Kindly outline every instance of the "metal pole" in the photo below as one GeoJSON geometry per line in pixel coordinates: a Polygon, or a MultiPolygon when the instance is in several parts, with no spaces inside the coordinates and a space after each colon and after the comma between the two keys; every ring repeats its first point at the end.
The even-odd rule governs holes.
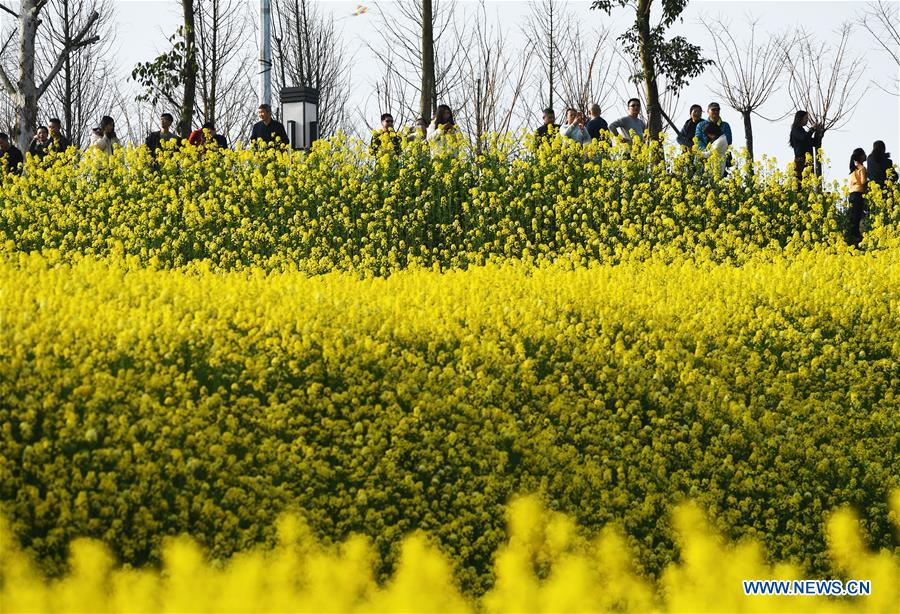
{"type": "Polygon", "coordinates": [[[259,68],[259,94],[260,104],[266,104],[271,105],[271,71],[272,67],[271,48],[271,0],[260,0],[260,45],[259,68]]]}

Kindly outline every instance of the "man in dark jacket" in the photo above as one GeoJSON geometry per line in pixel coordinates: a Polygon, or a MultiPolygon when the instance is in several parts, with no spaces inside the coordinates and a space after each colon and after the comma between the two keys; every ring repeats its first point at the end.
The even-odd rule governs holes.
{"type": "Polygon", "coordinates": [[[889,153],[886,152],[886,144],[881,140],[874,142],[872,152],[868,155],[866,167],[868,180],[877,184],[882,188],[890,173],[890,180],[897,181],[897,174],[889,153]]]}
{"type": "Polygon", "coordinates": [[[373,132],[370,144],[370,155],[374,157],[378,156],[384,146],[393,153],[399,154],[401,150],[402,141],[399,133],[394,130],[394,117],[389,113],[385,113],[381,115],[381,128],[373,132]]]}
{"type": "Polygon", "coordinates": [[[36,131],[36,133],[29,146],[28,152],[33,156],[39,159],[43,159],[48,152],[49,140],[49,132],[47,126],[39,126],[36,131]]]}
{"type": "Polygon", "coordinates": [[[261,141],[266,145],[275,143],[279,146],[285,147],[289,145],[287,134],[283,125],[272,117],[270,104],[261,104],[258,109],[260,121],[253,125],[251,136],[251,142],[254,143],[261,141]]]}
{"type": "Polygon", "coordinates": [[[539,140],[549,138],[551,134],[557,134],[560,128],[559,124],[555,124],[555,111],[551,108],[546,108],[543,112],[543,125],[536,130],[536,136],[539,140]],[[549,132],[551,127],[553,128],[553,133],[549,132]]]}
{"type": "Polygon", "coordinates": [[[591,118],[586,124],[586,129],[592,140],[599,140],[601,137],[601,133],[608,132],[608,125],[605,119],[601,117],[601,110],[598,104],[595,103],[591,105],[589,110],[591,118]]]}
{"type": "Polygon", "coordinates": [[[62,127],[60,119],[56,118],[51,118],[48,123],[49,127],[49,141],[46,147],[47,151],[62,152],[67,150],[71,145],[70,141],[62,132],[62,127]]]}
{"type": "Polygon", "coordinates": [[[691,149],[694,145],[694,141],[696,129],[702,118],[702,109],[701,105],[695,104],[690,107],[690,116],[679,133],[676,141],[685,149],[691,149]]]}
{"type": "Polygon", "coordinates": [[[147,137],[145,141],[146,146],[150,149],[151,153],[156,153],[166,141],[173,140],[177,146],[178,140],[178,135],[171,131],[171,127],[173,123],[173,116],[169,113],[162,113],[160,117],[160,130],[151,132],[147,137]]]}
{"type": "Polygon", "coordinates": [[[213,139],[218,147],[222,149],[228,149],[228,144],[227,140],[225,136],[217,132],[213,123],[214,122],[207,122],[203,124],[203,129],[211,134],[213,139]]]}
{"type": "Polygon", "coordinates": [[[12,174],[21,175],[24,162],[24,158],[22,152],[14,145],[10,143],[9,136],[4,133],[0,133],[0,162],[7,173],[12,174]]]}

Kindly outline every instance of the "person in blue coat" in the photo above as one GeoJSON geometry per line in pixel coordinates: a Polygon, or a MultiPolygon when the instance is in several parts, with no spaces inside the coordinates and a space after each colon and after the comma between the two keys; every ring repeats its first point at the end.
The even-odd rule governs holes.
{"type": "Polygon", "coordinates": [[[732,132],[729,124],[721,119],[720,112],[720,104],[713,102],[708,105],[708,117],[698,123],[695,132],[695,137],[697,140],[699,149],[705,150],[709,142],[706,134],[705,129],[707,123],[714,123],[719,127],[721,134],[725,136],[729,146],[733,144],[732,132]]]}
{"type": "Polygon", "coordinates": [[[573,108],[568,108],[566,114],[566,122],[560,128],[560,133],[564,138],[568,138],[582,145],[587,145],[591,139],[590,135],[587,130],[585,118],[583,113],[573,108]]]}

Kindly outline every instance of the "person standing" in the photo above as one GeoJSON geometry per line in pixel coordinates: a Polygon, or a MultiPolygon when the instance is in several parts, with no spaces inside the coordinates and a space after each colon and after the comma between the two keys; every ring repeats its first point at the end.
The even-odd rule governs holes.
{"type": "Polygon", "coordinates": [[[639,116],[641,109],[640,99],[632,98],[627,102],[628,115],[614,121],[609,125],[609,129],[612,134],[622,137],[629,145],[632,141],[631,131],[633,131],[637,136],[643,138],[646,127],[645,123],[639,116]]]}
{"type": "Polygon", "coordinates": [[[456,153],[459,136],[459,132],[454,120],[452,112],[449,106],[442,104],[438,106],[437,113],[434,119],[428,129],[427,135],[427,139],[435,153],[456,153]]]}
{"type": "Polygon", "coordinates": [[[560,128],[560,133],[562,137],[570,139],[581,145],[589,144],[591,137],[585,125],[585,118],[583,113],[573,108],[569,108],[566,112],[566,122],[560,128]]]}
{"type": "Polygon", "coordinates": [[[693,148],[696,129],[702,118],[702,107],[698,103],[690,106],[690,114],[682,129],[679,133],[676,141],[686,150],[693,148]]]}
{"type": "Polygon", "coordinates": [[[258,109],[258,113],[260,120],[253,126],[251,136],[251,142],[256,143],[261,142],[265,146],[275,143],[277,146],[284,147],[289,146],[289,143],[286,131],[283,125],[272,117],[270,104],[261,104],[258,109]]]}
{"type": "Polygon", "coordinates": [[[163,147],[163,142],[172,141],[177,145],[178,141],[178,135],[171,131],[171,127],[173,124],[173,116],[166,112],[161,114],[160,119],[160,130],[151,132],[145,140],[145,144],[150,150],[152,154],[156,154],[157,151],[163,147]]]}
{"type": "Polygon", "coordinates": [[[112,154],[115,147],[119,147],[120,143],[115,133],[115,127],[114,120],[109,116],[104,116],[101,120],[99,132],[95,130],[93,141],[90,146],[99,150],[108,155],[112,154]]]}
{"type": "Polygon", "coordinates": [[[705,150],[709,143],[705,131],[705,127],[707,123],[713,123],[717,125],[721,131],[721,134],[725,136],[729,146],[733,144],[732,136],[732,132],[729,124],[721,119],[720,112],[720,105],[716,102],[711,102],[707,107],[708,117],[697,124],[695,131],[695,137],[701,150],[705,150]]]}
{"type": "Polygon", "coordinates": [[[381,129],[373,131],[369,149],[370,155],[374,157],[379,155],[383,146],[392,153],[398,154],[401,150],[401,139],[400,135],[394,128],[394,117],[389,113],[383,113],[380,119],[381,129]]]}
{"type": "Polygon", "coordinates": [[[807,130],[804,129],[810,120],[809,114],[803,110],[798,110],[795,114],[790,133],[789,144],[793,149],[794,153],[795,174],[798,181],[802,179],[803,172],[807,164],[807,155],[815,157],[815,149],[821,146],[821,136],[814,125],[807,130]]]}
{"type": "Polygon", "coordinates": [[[889,153],[886,152],[886,146],[884,142],[879,140],[873,143],[872,151],[867,158],[866,165],[867,176],[868,180],[873,182],[882,187],[888,178],[894,181],[897,181],[897,174],[889,153]]]}
{"type": "Polygon", "coordinates": [[[848,234],[846,238],[848,245],[858,245],[862,239],[860,227],[861,221],[866,212],[864,196],[867,190],[867,172],[863,164],[866,160],[865,151],[861,148],[856,148],[851,157],[849,167],[850,172],[849,201],[850,208],[848,234]]]}
{"type": "Polygon", "coordinates": [[[47,151],[60,152],[64,152],[71,146],[71,142],[62,132],[62,127],[60,119],[56,118],[51,118],[48,123],[49,129],[49,141],[46,147],[47,151]]]}
{"type": "Polygon", "coordinates": [[[213,122],[205,122],[200,129],[192,131],[188,138],[188,142],[195,146],[207,145],[223,149],[228,149],[227,141],[224,136],[217,133],[213,122]]]}
{"type": "Polygon", "coordinates": [[[23,170],[24,160],[23,154],[15,145],[10,142],[9,137],[6,133],[0,133],[0,158],[4,171],[8,174],[21,175],[23,170]]]}
{"type": "Polygon", "coordinates": [[[555,113],[554,109],[548,107],[543,110],[543,116],[542,114],[543,123],[536,131],[535,135],[539,141],[551,138],[552,135],[560,129],[560,125],[555,123],[555,113]]]}
{"type": "Polygon", "coordinates": [[[600,140],[602,133],[608,133],[609,128],[605,119],[601,117],[601,109],[599,105],[595,103],[591,105],[589,111],[592,118],[586,123],[586,128],[592,140],[600,140]]]}
{"type": "Polygon", "coordinates": [[[49,138],[49,132],[47,126],[39,126],[36,131],[36,133],[29,146],[28,153],[34,157],[42,160],[48,152],[49,138]]]}
{"type": "Polygon", "coordinates": [[[202,129],[204,132],[205,141],[209,143],[214,143],[217,148],[224,149],[228,149],[228,143],[225,136],[217,132],[213,122],[208,121],[203,124],[202,129]]]}
{"type": "Polygon", "coordinates": [[[420,117],[416,119],[415,125],[412,129],[412,135],[415,140],[425,140],[427,136],[428,126],[423,118],[420,117]]]}
{"type": "Polygon", "coordinates": [[[714,123],[707,123],[704,127],[704,134],[708,144],[701,152],[702,157],[706,159],[716,155],[718,164],[716,179],[724,176],[726,171],[728,142],[719,125],[714,123]]]}

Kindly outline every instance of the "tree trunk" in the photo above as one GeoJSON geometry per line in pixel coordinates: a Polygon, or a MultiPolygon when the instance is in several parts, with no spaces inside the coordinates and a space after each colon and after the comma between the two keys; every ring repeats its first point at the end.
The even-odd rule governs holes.
{"type": "MultiPolygon", "coordinates": [[[[65,123],[65,132],[73,143],[72,136],[73,112],[73,89],[72,68],[71,53],[66,58],[63,70],[64,87],[63,98],[63,120],[65,123]]],[[[69,0],[64,0],[63,4],[64,16],[64,25],[63,23],[64,36],[67,41],[71,39],[71,17],[69,13],[69,0]]]]}
{"type": "Polygon", "coordinates": [[[206,121],[212,122],[215,127],[216,124],[216,101],[218,80],[220,68],[218,54],[219,14],[219,0],[212,0],[212,35],[209,98],[206,110],[206,121]]]}
{"type": "MultiPolygon", "coordinates": [[[[749,160],[751,163],[754,161],[753,136],[751,118],[751,113],[748,111],[742,111],[746,142],[746,147],[749,160]]],[[[752,171],[752,164],[751,166],[751,173],[752,171]]]]}
{"type": "Polygon", "coordinates": [[[548,43],[549,59],[549,108],[554,109],[554,79],[555,39],[554,8],[554,2],[549,3],[549,39],[548,43]]]}
{"type": "Polygon", "coordinates": [[[662,133],[662,118],[658,87],[653,59],[650,46],[651,34],[650,15],[652,0],[639,0],[636,15],[637,26],[639,37],[639,48],[642,70],[644,76],[645,88],[648,110],[648,127],[649,137],[656,138],[662,133]]]}
{"type": "Polygon", "coordinates": [[[432,0],[422,0],[422,65],[420,111],[421,116],[427,125],[431,123],[432,109],[436,107],[435,102],[435,84],[434,45],[433,32],[433,19],[432,0]]]}
{"type": "Polygon", "coordinates": [[[19,27],[20,39],[18,64],[19,74],[17,85],[17,91],[13,97],[14,102],[17,107],[17,123],[18,131],[17,140],[19,148],[25,153],[36,130],[38,110],[38,89],[35,83],[35,46],[38,23],[37,15],[38,11],[35,0],[22,0],[20,7],[20,16],[19,27]]]}
{"type": "Polygon", "coordinates": [[[196,78],[197,74],[196,51],[195,16],[194,0],[182,0],[184,23],[185,54],[184,87],[182,106],[177,128],[180,135],[185,139],[189,136],[192,124],[196,93],[196,78]]]}
{"type": "Polygon", "coordinates": [[[482,136],[484,131],[483,120],[483,111],[482,107],[483,99],[481,90],[482,86],[482,81],[480,77],[476,81],[476,99],[475,103],[476,127],[476,150],[477,154],[480,154],[482,149],[482,136]]]}

